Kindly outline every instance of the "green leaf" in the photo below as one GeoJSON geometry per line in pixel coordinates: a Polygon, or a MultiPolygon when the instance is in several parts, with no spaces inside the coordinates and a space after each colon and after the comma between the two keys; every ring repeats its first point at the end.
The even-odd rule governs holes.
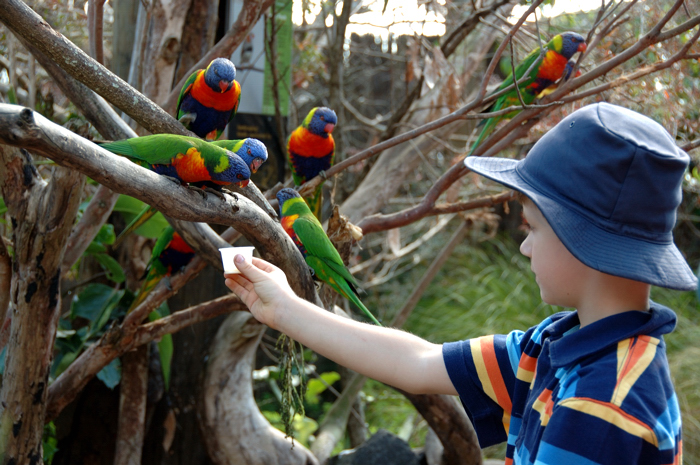
{"type": "Polygon", "coordinates": [[[340,379],[340,375],[336,372],[325,372],[320,375],[321,379],[312,378],[308,381],[305,394],[305,400],[309,403],[315,405],[319,403],[319,395],[327,389],[327,385],[331,385],[340,379]]]}
{"type": "Polygon", "coordinates": [[[43,457],[43,461],[45,465],[51,465],[53,458],[55,454],[58,450],[57,446],[58,442],[56,435],[56,428],[53,422],[48,422],[50,423],[44,425],[42,440],[43,457]]]}
{"type": "MultiPolygon", "coordinates": [[[[158,343],[158,348],[165,388],[168,392],[171,371],[171,367],[174,348],[171,334],[165,334],[158,343]]],[[[167,302],[163,302],[160,306],[149,314],[149,321],[154,321],[170,314],[167,302]]]]}
{"type": "Polygon", "coordinates": [[[0,376],[4,375],[5,363],[6,358],[7,344],[0,352],[0,376]]]}
{"type": "Polygon", "coordinates": [[[83,291],[77,296],[71,306],[71,319],[78,317],[85,318],[91,322],[91,334],[95,334],[107,320],[109,314],[119,301],[123,293],[106,285],[98,283],[94,283],[85,287],[83,291]]]}
{"type": "Polygon", "coordinates": [[[99,243],[92,241],[88,246],[86,250],[86,253],[91,254],[99,254],[106,253],[107,251],[106,247],[103,245],[99,243]]]}
{"type": "Polygon", "coordinates": [[[114,230],[114,225],[107,223],[102,226],[100,230],[96,236],[93,240],[93,242],[99,242],[100,244],[109,245],[113,244],[116,238],[114,230]]]}
{"type": "Polygon", "coordinates": [[[119,359],[115,358],[97,374],[98,379],[99,379],[110,389],[112,389],[118,385],[120,381],[121,377],[121,363],[119,359]]]}
{"type": "MultiPolygon", "coordinates": [[[[145,203],[132,197],[121,194],[115,205],[114,210],[122,214],[127,224],[131,222],[144,208],[149,206],[145,203]]],[[[142,236],[150,238],[157,238],[169,224],[162,214],[158,212],[150,219],[136,230],[135,233],[142,236]]]]}
{"type": "Polygon", "coordinates": [[[125,281],[125,274],[121,266],[115,259],[108,255],[104,253],[94,254],[92,255],[95,257],[107,274],[107,278],[117,283],[121,283],[125,281]]]}

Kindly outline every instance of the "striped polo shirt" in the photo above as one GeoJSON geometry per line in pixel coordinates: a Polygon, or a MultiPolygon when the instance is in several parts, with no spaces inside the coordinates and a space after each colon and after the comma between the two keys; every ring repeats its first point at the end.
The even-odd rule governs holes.
{"type": "Polygon", "coordinates": [[[530,330],[443,344],[443,356],[449,375],[474,426],[482,448],[507,440],[506,465],[682,464],[681,420],[678,402],[671,379],[662,335],[671,332],[675,326],[677,316],[669,309],[652,302],[650,312],[630,311],[605,318],[581,328],[576,312],[563,312],[552,315],[530,330]]]}

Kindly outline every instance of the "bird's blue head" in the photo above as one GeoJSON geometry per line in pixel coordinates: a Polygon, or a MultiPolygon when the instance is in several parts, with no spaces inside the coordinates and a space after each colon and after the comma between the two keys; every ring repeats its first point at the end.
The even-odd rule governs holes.
{"type": "Polygon", "coordinates": [[[312,133],[319,136],[326,137],[332,132],[337,122],[337,117],[334,111],[326,107],[316,107],[311,110],[305,119],[302,125],[308,129],[312,133]]]}
{"type": "Polygon", "coordinates": [[[577,33],[573,32],[565,32],[554,38],[555,42],[555,49],[559,54],[563,56],[568,60],[577,52],[584,52],[587,47],[584,37],[577,33]]]}
{"type": "Polygon", "coordinates": [[[280,216],[282,215],[282,211],[284,203],[288,200],[295,198],[301,198],[298,192],[292,188],[283,188],[277,193],[276,197],[279,203],[280,216]]]}
{"type": "Polygon", "coordinates": [[[234,152],[241,157],[248,165],[252,173],[256,173],[262,164],[267,161],[268,153],[265,145],[260,140],[252,138],[247,138],[243,140],[243,144],[234,152]]]}
{"type": "MultiPolygon", "coordinates": [[[[222,171],[217,167],[212,175],[212,180],[221,181],[235,185],[239,187],[246,187],[250,180],[251,172],[246,162],[239,156],[236,153],[226,150],[226,155],[228,159],[228,165],[222,171]]],[[[222,163],[220,166],[224,165],[226,163],[222,163]]]]}
{"type": "Polygon", "coordinates": [[[233,86],[233,82],[236,76],[236,70],[234,64],[229,60],[225,58],[215,58],[209,65],[205,71],[204,76],[205,82],[213,91],[223,93],[229,91],[233,86]]]}

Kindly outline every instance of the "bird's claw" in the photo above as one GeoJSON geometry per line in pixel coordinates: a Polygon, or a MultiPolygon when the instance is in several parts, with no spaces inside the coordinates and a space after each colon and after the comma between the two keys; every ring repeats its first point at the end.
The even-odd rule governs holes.
{"type": "Polygon", "coordinates": [[[318,175],[323,181],[327,181],[328,179],[327,175],[325,171],[326,170],[322,170],[320,171],[319,171],[318,175]]]}
{"type": "Polygon", "coordinates": [[[208,188],[203,189],[199,187],[191,185],[189,185],[188,188],[195,192],[196,192],[201,195],[204,200],[208,199],[207,198],[206,189],[208,188]]]}

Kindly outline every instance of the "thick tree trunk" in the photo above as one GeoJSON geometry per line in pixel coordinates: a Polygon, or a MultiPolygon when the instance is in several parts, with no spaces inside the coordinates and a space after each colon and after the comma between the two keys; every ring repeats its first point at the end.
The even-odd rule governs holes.
{"type": "Polygon", "coordinates": [[[0,392],[0,460],[3,464],[40,463],[42,455],[42,437],[48,388],[48,377],[53,355],[53,349],[60,308],[60,267],[67,238],[75,219],[85,177],[77,172],[60,167],[54,168],[48,181],[44,181],[34,167],[28,153],[11,147],[1,147],[0,180],[2,184],[2,194],[12,218],[14,251],[11,303],[12,321],[2,388],[0,392]]]}

